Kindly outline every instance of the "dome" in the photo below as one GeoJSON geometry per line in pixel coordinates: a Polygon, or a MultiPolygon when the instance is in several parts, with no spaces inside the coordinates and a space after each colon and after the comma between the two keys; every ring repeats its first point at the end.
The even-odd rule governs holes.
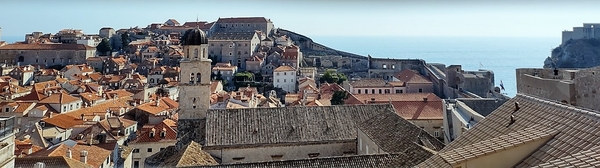
{"type": "Polygon", "coordinates": [[[203,31],[198,28],[194,28],[196,29],[191,29],[186,31],[182,39],[182,44],[185,45],[195,45],[208,44],[208,39],[206,35],[203,31]]]}

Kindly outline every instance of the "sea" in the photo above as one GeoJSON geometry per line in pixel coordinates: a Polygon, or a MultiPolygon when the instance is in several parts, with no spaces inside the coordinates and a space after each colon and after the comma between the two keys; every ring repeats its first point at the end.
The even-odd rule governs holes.
{"type": "MultiPolygon", "coordinates": [[[[422,59],[429,63],[442,63],[446,65],[462,65],[463,69],[467,71],[476,71],[480,69],[490,70],[494,72],[495,78],[495,85],[498,86],[502,83],[505,89],[503,93],[510,97],[516,96],[516,74],[515,69],[520,68],[541,68],[545,59],[550,55],[552,49],[560,44],[561,40],[560,37],[453,37],[446,36],[444,37],[435,37],[429,36],[425,37],[411,36],[310,36],[314,41],[329,47],[339,50],[362,55],[368,55],[379,58],[416,59],[422,59]]],[[[24,37],[9,37],[2,37],[2,40],[9,42],[22,41],[24,37]]]]}

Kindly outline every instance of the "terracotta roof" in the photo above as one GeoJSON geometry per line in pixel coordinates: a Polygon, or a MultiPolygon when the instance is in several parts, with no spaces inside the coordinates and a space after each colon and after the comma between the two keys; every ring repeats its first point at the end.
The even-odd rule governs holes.
{"type": "Polygon", "coordinates": [[[230,18],[219,18],[216,23],[267,23],[272,22],[268,19],[263,17],[232,17],[230,18]]]}
{"type": "Polygon", "coordinates": [[[211,93],[215,93],[218,86],[221,85],[222,85],[221,81],[214,80],[210,82],[212,83],[211,84],[210,89],[211,93]]]}
{"type": "Polygon", "coordinates": [[[0,50],[95,50],[95,47],[91,47],[83,44],[7,44],[9,45],[2,46],[1,45],[0,50]]]}
{"type": "Polygon", "coordinates": [[[54,93],[48,97],[41,100],[39,103],[58,104],[63,104],[81,100],[82,99],[78,98],[72,96],[67,93],[62,92],[60,93],[54,93]]]}
{"type": "MultiPolygon", "coordinates": [[[[92,168],[92,166],[71,158],[67,158],[66,156],[51,156],[47,157],[19,157],[15,158],[15,162],[14,166],[17,167],[35,167],[34,165],[39,162],[44,163],[46,167],[67,167],[88,168],[92,168]]],[[[76,156],[80,154],[74,154],[71,156],[75,157],[76,156]]],[[[75,158],[79,159],[79,156],[75,158]]]]}
{"type": "Polygon", "coordinates": [[[87,160],[87,164],[95,167],[99,167],[110,157],[111,151],[92,145],[84,145],[78,144],[70,139],[59,144],[49,147],[45,150],[41,150],[35,153],[32,153],[29,157],[34,157],[57,156],[65,156],[68,149],[71,149],[73,157],[78,158],[80,151],[84,150],[88,152],[87,160]],[[66,145],[68,144],[75,144],[72,146],[66,145]]]}
{"type": "MultiPolygon", "coordinates": [[[[530,153],[521,158],[516,158],[516,160],[508,160],[516,163],[513,167],[528,167],[546,165],[559,165],[571,163],[580,163],[590,161],[588,156],[592,156],[589,150],[600,146],[600,140],[598,133],[600,130],[600,112],[576,107],[522,94],[518,94],[487,116],[468,131],[464,133],[458,138],[441,150],[438,155],[433,156],[419,165],[419,167],[452,167],[450,163],[461,162],[462,158],[455,158],[442,155],[448,152],[457,151],[462,155],[470,157],[470,151],[466,151],[470,146],[486,151],[489,149],[499,149],[499,146],[509,145],[514,146],[515,143],[518,149],[519,143],[524,143],[533,139],[546,137],[548,140],[537,147],[530,153]],[[569,160],[564,163],[556,163],[557,160],[565,159],[570,157],[575,160],[569,160]],[[545,137],[549,134],[554,136],[545,137]],[[503,142],[499,140],[504,138],[503,142]]],[[[592,165],[598,165],[598,162],[592,162],[592,165]]],[[[504,150],[510,150],[516,147],[511,147],[504,150]]]]}
{"type": "Polygon", "coordinates": [[[271,108],[216,109],[212,109],[208,111],[206,122],[206,148],[214,146],[232,146],[256,144],[301,143],[314,142],[343,141],[356,139],[357,135],[355,125],[371,117],[385,113],[394,113],[391,105],[357,105],[355,106],[326,106],[271,108]],[[275,130],[271,128],[280,128],[275,130]]]}
{"type": "Polygon", "coordinates": [[[432,93],[410,93],[406,94],[354,94],[354,97],[359,101],[347,101],[346,104],[366,104],[370,103],[381,104],[392,104],[397,114],[404,118],[409,120],[428,119],[443,119],[443,103],[441,99],[432,93]]]}
{"type": "Polygon", "coordinates": [[[289,71],[294,71],[296,70],[292,67],[287,65],[282,65],[284,66],[280,66],[274,70],[274,72],[278,72],[289,71]]]}
{"type": "Polygon", "coordinates": [[[357,87],[392,87],[386,81],[380,78],[365,78],[367,79],[362,79],[354,81],[353,81],[349,84],[356,88],[357,87]]]}
{"type": "Polygon", "coordinates": [[[401,81],[407,83],[432,83],[430,80],[422,76],[416,72],[412,70],[408,69],[405,69],[403,70],[397,74],[396,73],[396,78],[397,78],[401,81]]]}
{"type": "Polygon", "coordinates": [[[102,118],[104,113],[105,114],[107,109],[118,107],[116,108],[127,108],[131,109],[131,105],[129,104],[129,100],[131,100],[131,97],[121,97],[117,99],[110,99],[100,103],[88,107],[82,108],[66,113],[57,115],[50,118],[42,119],[47,123],[62,128],[69,128],[76,125],[82,124],[86,121],[80,119],[82,114],[86,117],[92,117],[96,115],[101,115],[102,118]]]}
{"type": "MultiPolygon", "coordinates": [[[[37,103],[31,102],[16,102],[18,105],[16,109],[14,109],[14,112],[17,113],[25,113],[29,111],[26,109],[29,109],[33,108],[33,106],[37,103]]],[[[22,114],[24,115],[26,114],[22,114]]]]}
{"type": "Polygon", "coordinates": [[[146,103],[140,105],[135,108],[138,109],[142,111],[153,115],[157,115],[161,112],[173,111],[179,107],[179,104],[176,102],[167,97],[162,97],[164,98],[159,99],[158,106],[157,105],[157,101],[153,101],[146,103]]]}

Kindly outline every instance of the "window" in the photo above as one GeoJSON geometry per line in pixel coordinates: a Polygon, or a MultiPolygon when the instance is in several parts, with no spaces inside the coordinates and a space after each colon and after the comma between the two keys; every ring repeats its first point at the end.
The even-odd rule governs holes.
{"type": "Polygon", "coordinates": [[[361,95],[361,90],[360,89],[357,90],[359,95],[360,93],[361,95]]]}
{"type": "Polygon", "coordinates": [[[284,79],[284,82],[287,82],[287,79],[284,79]]]}
{"type": "Polygon", "coordinates": [[[152,152],[152,148],[147,148],[147,152],[152,152]]]}
{"type": "Polygon", "coordinates": [[[437,131],[435,131],[434,134],[435,137],[439,137],[439,132],[437,131]]]}
{"type": "Polygon", "coordinates": [[[5,112],[9,112],[9,108],[5,108],[5,112]]]}
{"type": "Polygon", "coordinates": [[[161,151],[166,148],[160,148],[160,152],[161,151]]]}
{"type": "Polygon", "coordinates": [[[422,93],[424,91],[421,89],[419,89],[419,93],[422,93]]]}
{"type": "Polygon", "coordinates": [[[379,94],[382,94],[382,89],[380,89],[378,90],[379,94]]]}
{"type": "Polygon", "coordinates": [[[276,75],[279,76],[279,72],[277,72],[276,75]]]}
{"type": "Polygon", "coordinates": [[[321,153],[310,153],[308,154],[309,158],[311,158],[318,157],[320,154],[321,153]]]}
{"type": "Polygon", "coordinates": [[[364,94],[368,94],[368,90],[366,88],[364,91],[364,94]]]}
{"type": "Polygon", "coordinates": [[[397,89],[396,92],[397,93],[401,93],[401,90],[397,89]]]}
{"type": "Polygon", "coordinates": [[[232,52],[229,52],[229,55],[232,56],[233,55],[232,52]]]}
{"type": "Polygon", "coordinates": [[[285,73],[284,71],[284,75],[287,75],[286,71],[285,73]]]}
{"type": "Polygon", "coordinates": [[[234,46],[230,45],[229,48],[232,48],[234,46]]]}
{"type": "Polygon", "coordinates": [[[383,64],[382,67],[383,69],[387,69],[387,65],[385,64],[383,64]]]}
{"type": "Polygon", "coordinates": [[[280,82],[279,78],[278,80],[277,78],[277,82],[280,82]]]}
{"type": "Polygon", "coordinates": [[[134,161],[133,167],[135,168],[139,168],[139,161],[134,161]]]}
{"type": "Polygon", "coordinates": [[[139,153],[139,149],[135,149],[134,148],[133,153],[139,153]]]}

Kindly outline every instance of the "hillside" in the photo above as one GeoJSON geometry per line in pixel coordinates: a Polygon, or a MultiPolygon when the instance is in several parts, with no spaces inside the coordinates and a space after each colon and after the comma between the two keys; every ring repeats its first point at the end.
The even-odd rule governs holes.
{"type": "Polygon", "coordinates": [[[571,40],[567,41],[564,45],[557,47],[552,50],[551,56],[547,58],[544,62],[544,68],[587,68],[591,67],[600,66],[600,40],[596,39],[579,39],[577,40],[571,40]]]}

